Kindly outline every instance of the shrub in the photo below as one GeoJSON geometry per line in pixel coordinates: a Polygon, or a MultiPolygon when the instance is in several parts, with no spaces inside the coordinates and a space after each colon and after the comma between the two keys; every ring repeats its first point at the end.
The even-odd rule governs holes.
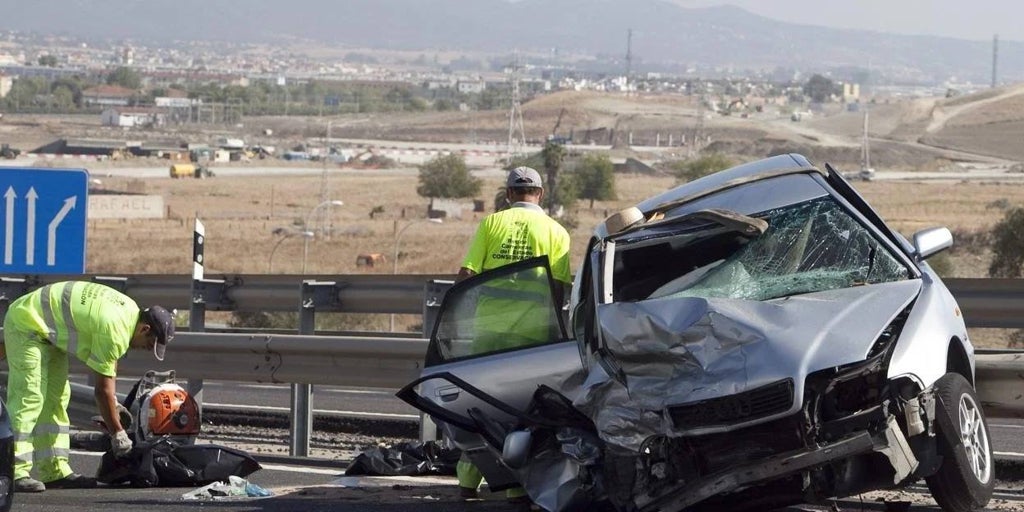
{"type": "Polygon", "coordinates": [[[668,163],[669,167],[675,176],[682,182],[689,182],[725,169],[733,166],[734,162],[724,155],[717,153],[713,153],[691,160],[685,160],[668,163]]]}

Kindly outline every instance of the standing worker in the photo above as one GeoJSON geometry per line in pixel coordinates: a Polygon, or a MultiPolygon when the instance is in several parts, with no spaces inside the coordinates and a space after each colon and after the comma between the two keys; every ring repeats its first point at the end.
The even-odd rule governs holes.
{"type": "Polygon", "coordinates": [[[96,403],[110,434],[111,450],[115,456],[123,456],[131,450],[132,444],[120,421],[115,390],[117,362],[131,348],[152,350],[157,360],[163,360],[167,344],[174,337],[173,315],[160,305],[141,310],[131,298],[110,287],[92,282],[70,281],[50,284],[20,297],[10,304],[4,322],[4,346],[9,366],[7,400],[15,442],[14,487],[16,492],[41,492],[49,488],[93,488],[97,480],[73,472],[69,464],[70,424],[67,409],[70,398],[70,384],[68,380],[69,356],[73,354],[91,369],[96,403]],[[34,465],[39,479],[29,476],[34,465]]]}
{"type": "MultiPolygon", "coordinates": [[[[556,284],[554,305],[560,311],[567,287],[571,281],[569,260],[570,238],[565,228],[548,216],[540,205],[544,195],[540,173],[529,167],[518,167],[509,172],[506,185],[506,197],[511,207],[489,215],[482,220],[456,278],[457,282],[479,273],[530,258],[546,255],[556,284]]],[[[480,339],[474,340],[474,351],[478,353],[542,341],[546,333],[539,333],[534,327],[544,328],[547,324],[543,319],[552,311],[551,305],[540,301],[532,304],[527,301],[516,307],[510,300],[496,297],[492,310],[501,311],[498,315],[480,313],[489,297],[482,296],[478,305],[477,335],[480,339]]],[[[457,465],[457,473],[461,497],[475,498],[483,476],[464,454],[457,465]]],[[[522,487],[507,490],[506,497],[512,503],[529,503],[522,487]]],[[[518,290],[508,295],[528,296],[518,290]]]]}

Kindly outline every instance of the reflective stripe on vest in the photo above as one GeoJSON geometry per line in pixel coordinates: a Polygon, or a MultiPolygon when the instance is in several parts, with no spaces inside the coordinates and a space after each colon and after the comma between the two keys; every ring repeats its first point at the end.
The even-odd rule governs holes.
{"type": "MultiPolygon", "coordinates": [[[[62,322],[67,332],[67,345],[65,351],[69,354],[77,354],[78,333],[71,310],[71,297],[73,289],[73,283],[60,283],[61,290],[60,299],[60,310],[62,322]]],[[[51,295],[53,285],[46,285],[41,289],[40,296],[41,308],[47,331],[47,338],[52,344],[60,348],[56,319],[52,308],[51,295]]]]}
{"type": "Polygon", "coordinates": [[[53,423],[44,424],[40,423],[34,427],[32,434],[34,436],[70,434],[70,427],[66,425],[60,425],[53,423]]]}
{"type": "Polygon", "coordinates": [[[39,460],[43,460],[53,458],[70,458],[70,449],[53,447],[34,451],[34,459],[39,460]]]}

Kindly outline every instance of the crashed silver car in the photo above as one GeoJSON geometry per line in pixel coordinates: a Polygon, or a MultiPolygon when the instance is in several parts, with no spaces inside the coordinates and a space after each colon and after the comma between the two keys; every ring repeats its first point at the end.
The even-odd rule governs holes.
{"type": "Polygon", "coordinates": [[[683,185],[610,217],[595,230],[574,284],[569,322],[563,322],[545,257],[524,261],[458,283],[444,297],[421,377],[398,392],[401,398],[432,416],[484,474],[492,491],[522,485],[536,504],[550,511],[606,507],[621,511],[762,510],[902,486],[923,479],[944,511],[966,511],[984,508],[994,488],[994,469],[987,424],[974,389],[974,354],[961,313],[952,295],[924,260],[953,244],[947,228],[926,229],[907,239],[890,229],[835,169],[818,170],[800,155],[782,155],[732,168],[683,185]]]}

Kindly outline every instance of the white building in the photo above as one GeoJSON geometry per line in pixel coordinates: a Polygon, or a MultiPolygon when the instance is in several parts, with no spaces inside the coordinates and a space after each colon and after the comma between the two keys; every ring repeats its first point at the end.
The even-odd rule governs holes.
{"type": "Polygon", "coordinates": [[[481,80],[459,80],[457,84],[457,89],[459,93],[468,94],[475,94],[482,93],[486,87],[486,83],[481,80]]]}
{"type": "Polygon", "coordinates": [[[4,98],[11,90],[13,86],[13,77],[0,74],[0,98],[4,98]]]}
{"type": "Polygon", "coordinates": [[[124,127],[128,128],[156,126],[162,126],[166,120],[164,112],[152,108],[136,107],[122,107],[118,108],[109,108],[104,110],[101,114],[101,121],[104,126],[124,127]]]}

